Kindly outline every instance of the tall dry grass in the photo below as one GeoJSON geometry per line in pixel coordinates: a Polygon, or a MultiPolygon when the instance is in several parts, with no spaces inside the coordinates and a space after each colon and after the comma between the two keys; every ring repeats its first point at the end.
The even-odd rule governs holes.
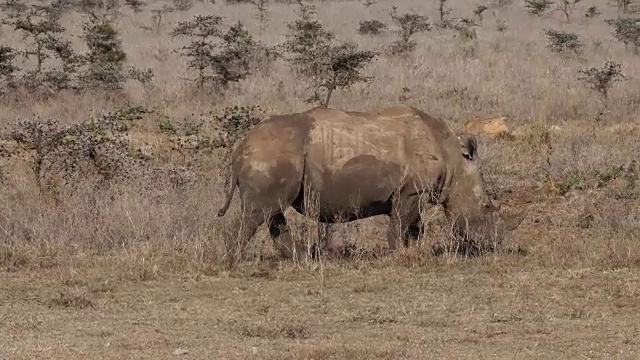
{"type": "MultiPolygon", "coordinates": [[[[330,106],[354,110],[372,109],[398,102],[403,93],[407,102],[445,120],[459,132],[465,119],[505,115],[518,134],[514,139],[481,138],[480,156],[493,192],[513,202],[515,207],[528,201],[531,213],[511,241],[529,246],[533,266],[626,266],[640,264],[638,241],[640,209],[638,181],[616,179],[600,189],[589,185],[560,197],[554,189],[576,173],[593,183],[597,172],[605,172],[613,165],[629,166],[640,148],[638,117],[640,106],[640,60],[611,37],[611,27],[602,20],[617,16],[617,9],[591,0],[578,5],[569,24],[556,11],[539,17],[527,14],[519,2],[486,11],[475,40],[463,41],[451,30],[438,29],[414,36],[418,46],[407,60],[381,55],[366,71],[374,80],[335,93],[330,106]],[[607,59],[619,61],[630,80],[614,85],[601,122],[594,121],[605,107],[597,93],[586,88],[578,78],[578,70],[588,66],[600,66],[607,59]],[[572,30],[581,36],[585,45],[581,55],[561,55],[548,51],[544,28],[572,30]],[[589,5],[597,5],[604,14],[592,20],[583,16],[589,5]],[[545,126],[554,124],[562,130],[550,133],[550,142],[544,141],[545,126]],[[508,24],[505,32],[496,31],[498,20],[508,24]],[[588,226],[579,221],[590,218],[588,226]]],[[[224,249],[218,235],[228,220],[214,217],[223,200],[222,161],[218,153],[208,154],[193,163],[170,147],[157,126],[158,116],[150,115],[137,123],[133,137],[153,151],[156,166],[186,166],[193,181],[177,189],[167,175],[153,179],[145,178],[116,186],[116,190],[96,194],[90,185],[79,183],[66,190],[62,202],[52,203],[38,192],[26,158],[1,159],[0,211],[0,261],[8,270],[29,267],[82,266],[100,264],[124,276],[142,279],[168,272],[211,271],[218,266],[224,249]]],[[[185,42],[168,34],[180,22],[199,14],[223,15],[227,24],[241,20],[252,34],[268,45],[283,43],[287,23],[297,18],[295,4],[269,3],[270,18],[266,33],[260,34],[253,5],[198,2],[189,10],[165,14],[160,33],[146,29],[154,24],[151,11],[165,3],[155,1],[138,14],[124,8],[117,24],[130,65],[155,70],[156,78],[149,93],[137,84],[127,84],[125,99],[98,93],[64,94],[42,101],[23,94],[0,105],[3,131],[11,128],[18,117],[53,117],[70,124],[130,102],[148,107],[178,122],[229,105],[259,105],[268,113],[286,113],[307,109],[305,84],[281,61],[269,72],[255,74],[233,87],[223,98],[191,93],[184,78],[190,76],[183,60],[176,51],[185,42]]],[[[379,49],[395,39],[390,31],[375,37],[357,35],[358,21],[375,18],[391,25],[389,11],[396,4],[399,12],[418,12],[436,20],[435,3],[419,1],[379,1],[367,8],[357,1],[317,2],[317,17],[342,41],[354,41],[366,49],[379,49]]],[[[365,246],[384,244],[386,219],[377,218],[338,227],[332,236],[365,246]]],[[[64,16],[63,24],[76,49],[82,49],[80,14],[70,12],[64,16]]],[[[2,42],[20,49],[25,45],[18,34],[6,26],[1,27],[2,42]]],[[[453,16],[472,16],[474,3],[452,0],[453,16]]],[[[260,228],[253,245],[269,253],[271,245],[265,227],[260,228]]],[[[310,233],[298,224],[314,225],[290,212],[286,213],[303,240],[310,233]]],[[[447,236],[434,227],[429,236],[447,236]]],[[[227,217],[236,215],[237,200],[227,217]]]]}

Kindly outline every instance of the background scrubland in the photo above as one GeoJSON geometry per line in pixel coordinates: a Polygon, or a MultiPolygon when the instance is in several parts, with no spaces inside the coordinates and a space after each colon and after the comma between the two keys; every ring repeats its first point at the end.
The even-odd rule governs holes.
{"type": "MultiPolygon", "coordinates": [[[[150,1],[137,12],[123,2],[111,22],[127,58],[120,65],[154,72],[151,81],[122,80],[115,88],[86,79],[61,90],[46,86],[27,87],[20,79],[35,63],[19,54],[32,43],[10,24],[0,26],[0,44],[14,49],[12,77],[0,77],[0,359],[60,358],[356,358],[637,358],[640,347],[640,117],[640,41],[625,44],[615,38],[609,19],[638,18],[637,5],[587,1],[576,3],[568,22],[557,1],[541,14],[531,14],[523,1],[446,1],[448,26],[443,26],[436,1],[315,1],[315,18],[341,42],[354,42],[359,50],[379,52],[358,74],[371,79],[334,90],[328,106],[353,110],[371,110],[402,101],[443,119],[459,133],[469,120],[505,116],[512,135],[495,137],[478,134],[482,165],[490,193],[514,210],[528,208],[528,216],[506,242],[509,251],[468,258],[451,253],[436,257],[428,250],[429,239],[448,237],[438,209],[425,214],[428,230],[416,246],[393,255],[377,256],[379,248],[385,248],[385,217],[334,226],[331,237],[356,245],[352,259],[293,262],[278,259],[265,228],[260,228],[240,269],[229,271],[224,267],[221,231],[238,210],[237,196],[226,218],[215,218],[224,198],[227,148],[244,128],[269,114],[308,110],[309,78],[281,57],[268,63],[265,53],[253,54],[244,79],[200,88],[191,79],[197,77],[180,50],[190,38],[170,35],[179,24],[200,15],[220,15],[222,32],[239,21],[257,43],[277,49],[287,41],[288,24],[300,18],[299,4],[266,1],[261,23],[257,4],[219,2],[150,1]],[[416,47],[404,54],[392,54],[388,48],[398,37],[390,12],[395,4],[397,13],[427,15],[431,29],[411,35],[416,47]],[[545,29],[578,34],[579,50],[552,51],[545,29]],[[358,33],[359,22],[375,19],[389,26],[378,35],[358,33]],[[583,80],[582,69],[600,69],[600,82],[583,80]],[[154,17],[163,6],[172,6],[159,23],[154,17]],[[487,5],[481,20],[474,13],[478,5],[487,5]],[[597,6],[598,14],[585,16],[591,6],[597,6]],[[476,25],[465,25],[461,18],[473,19],[476,25]]],[[[59,20],[64,31],[57,34],[79,53],[90,51],[83,36],[83,23],[91,17],[76,2],[68,2],[59,20]]],[[[316,236],[314,222],[287,211],[299,242],[316,236]]],[[[44,69],[60,69],[59,58],[47,59],[44,69]]],[[[640,32],[631,25],[627,30],[627,40],[640,32]]],[[[84,2],[95,15],[101,13],[94,3],[84,2]]],[[[10,22],[9,10],[3,8],[0,17],[10,22]]]]}

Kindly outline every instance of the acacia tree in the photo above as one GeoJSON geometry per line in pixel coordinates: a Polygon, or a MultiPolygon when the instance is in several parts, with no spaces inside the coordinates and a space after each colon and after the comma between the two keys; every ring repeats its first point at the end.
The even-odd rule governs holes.
{"type": "Polygon", "coordinates": [[[47,93],[51,94],[56,90],[67,88],[71,81],[70,75],[74,72],[77,65],[78,59],[71,46],[70,42],[60,36],[66,29],[60,25],[60,9],[55,6],[32,5],[28,6],[18,0],[13,0],[4,4],[2,8],[7,12],[8,18],[2,21],[22,33],[23,39],[27,41],[27,46],[25,50],[18,53],[27,59],[35,59],[35,67],[24,72],[20,79],[20,84],[32,90],[43,89],[47,93]],[[57,58],[62,63],[61,67],[51,66],[49,60],[57,58]]]}
{"type": "Polygon", "coordinates": [[[206,83],[218,85],[225,88],[232,82],[237,82],[247,77],[250,73],[250,66],[251,56],[260,48],[249,32],[245,28],[241,22],[236,23],[223,32],[220,28],[222,24],[222,17],[211,15],[197,15],[190,21],[180,22],[177,27],[172,33],[173,36],[186,36],[192,40],[189,44],[181,48],[184,56],[188,57],[187,67],[198,72],[197,85],[201,89],[206,83]]]}
{"type": "Polygon", "coordinates": [[[308,86],[314,93],[304,101],[311,103],[318,102],[322,107],[327,107],[335,90],[339,88],[346,88],[358,82],[368,81],[372,78],[362,75],[362,71],[377,55],[375,51],[360,50],[355,43],[348,42],[335,44],[335,35],[326,29],[314,16],[314,7],[299,2],[301,17],[288,25],[290,32],[284,46],[285,50],[291,54],[287,60],[297,69],[298,73],[306,78],[309,82],[308,86]]]}

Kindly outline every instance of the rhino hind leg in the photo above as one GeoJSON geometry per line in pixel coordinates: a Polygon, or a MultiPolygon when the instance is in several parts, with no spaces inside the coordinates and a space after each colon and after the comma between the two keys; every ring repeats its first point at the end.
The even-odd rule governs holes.
{"type": "Polygon", "coordinates": [[[275,247],[283,257],[288,258],[301,259],[303,255],[306,251],[305,247],[301,244],[296,243],[291,235],[290,230],[287,224],[284,214],[280,211],[270,217],[268,225],[270,235],[273,241],[275,247]]]}
{"type": "Polygon", "coordinates": [[[243,256],[248,242],[257,231],[259,227],[265,222],[265,218],[262,212],[255,208],[249,208],[244,204],[242,204],[240,215],[231,224],[229,228],[230,231],[238,231],[236,237],[231,234],[227,234],[226,239],[227,254],[228,264],[230,268],[235,267],[237,260],[243,256]]]}

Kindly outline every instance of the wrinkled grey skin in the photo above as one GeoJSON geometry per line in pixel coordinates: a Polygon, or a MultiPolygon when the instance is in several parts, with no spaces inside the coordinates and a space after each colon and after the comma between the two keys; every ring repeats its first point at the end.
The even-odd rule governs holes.
{"type": "Polygon", "coordinates": [[[387,235],[390,250],[397,250],[397,240],[402,237],[405,245],[421,224],[420,211],[422,206],[442,204],[446,215],[453,222],[456,233],[466,239],[492,238],[499,243],[507,230],[516,228],[524,217],[524,213],[506,220],[487,195],[477,163],[477,141],[472,135],[456,136],[443,122],[409,106],[398,105],[371,112],[352,112],[318,107],[302,113],[272,116],[254,127],[238,145],[232,155],[232,184],[218,216],[225,215],[237,186],[241,199],[241,213],[231,224],[226,241],[230,266],[234,266],[237,258],[260,225],[266,222],[275,246],[283,256],[288,258],[306,253],[306,247],[292,240],[283,212],[289,205],[302,214],[315,217],[324,223],[348,222],[377,215],[387,215],[390,219],[387,235]]]}

